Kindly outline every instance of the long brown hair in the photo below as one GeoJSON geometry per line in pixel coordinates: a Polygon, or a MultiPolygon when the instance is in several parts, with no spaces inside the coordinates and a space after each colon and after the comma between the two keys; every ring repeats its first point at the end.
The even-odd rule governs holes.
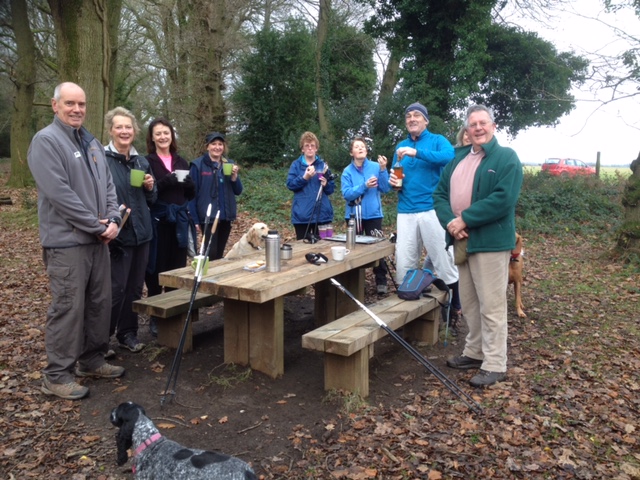
{"type": "Polygon", "coordinates": [[[172,138],[169,150],[172,153],[176,153],[178,149],[176,140],[175,131],[171,123],[163,117],[155,118],[149,125],[146,141],[147,145],[147,150],[149,154],[156,153],[156,148],[155,144],[153,140],[153,128],[157,125],[164,125],[170,129],[172,138]]]}

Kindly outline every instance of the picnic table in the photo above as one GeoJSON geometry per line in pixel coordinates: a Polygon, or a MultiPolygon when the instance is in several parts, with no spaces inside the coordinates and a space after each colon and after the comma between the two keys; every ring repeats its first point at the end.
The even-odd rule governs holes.
{"type": "MultiPolygon", "coordinates": [[[[322,240],[313,244],[300,241],[292,242],[294,258],[282,262],[281,271],[273,273],[265,270],[254,272],[243,269],[247,265],[264,259],[264,251],[234,259],[221,259],[210,262],[207,274],[202,277],[199,292],[218,296],[223,299],[224,337],[224,362],[245,365],[275,378],[284,374],[284,297],[313,285],[315,293],[314,302],[315,321],[319,325],[332,321],[356,310],[357,305],[334,287],[328,279],[335,278],[360,300],[364,301],[365,280],[364,269],[373,266],[381,259],[392,254],[396,245],[383,238],[381,242],[370,244],[357,244],[346,257],[344,261],[334,261],[331,256],[331,247],[340,244],[329,240],[322,240]],[[326,264],[315,265],[308,262],[304,256],[308,253],[323,253],[329,260],[326,264]]],[[[162,286],[191,290],[194,282],[194,269],[186,267],[161,273],[159,279],[162,286]]]]}

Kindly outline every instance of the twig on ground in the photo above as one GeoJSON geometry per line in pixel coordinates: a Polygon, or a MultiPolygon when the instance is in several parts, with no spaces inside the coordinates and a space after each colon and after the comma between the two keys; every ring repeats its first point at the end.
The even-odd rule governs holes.
{"type": "Polygon", "coordinates": [[[262,424],[262,421],[260,421],[258,422],[252,426],[246,428],[237,432],[239,434],[241,434],[256,428],[262,424]]]}

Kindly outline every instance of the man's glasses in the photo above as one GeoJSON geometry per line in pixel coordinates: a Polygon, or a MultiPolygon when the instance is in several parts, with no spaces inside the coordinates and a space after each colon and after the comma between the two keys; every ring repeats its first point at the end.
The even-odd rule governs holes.
{"type": "Polygon", "coordinates": [[[492,124],[494,122],[488,121],[483,121],[479,122],[468,125],[468,128],[473,129],[479,128],[477,127],[483,128],[487,127],[487,126],[492,124]]]}

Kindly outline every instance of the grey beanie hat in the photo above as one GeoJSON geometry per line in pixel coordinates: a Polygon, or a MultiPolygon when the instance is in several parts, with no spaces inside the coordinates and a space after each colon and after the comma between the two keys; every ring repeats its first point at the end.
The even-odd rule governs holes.
{"type": "Polygon", "coordinates": [[[428,122],[429,118],[427,108],[423,105],[421,103],[415,102],[407,107],[405,111],[405,117],[409,112],[414,111],[418,111],[428,122]]]}

